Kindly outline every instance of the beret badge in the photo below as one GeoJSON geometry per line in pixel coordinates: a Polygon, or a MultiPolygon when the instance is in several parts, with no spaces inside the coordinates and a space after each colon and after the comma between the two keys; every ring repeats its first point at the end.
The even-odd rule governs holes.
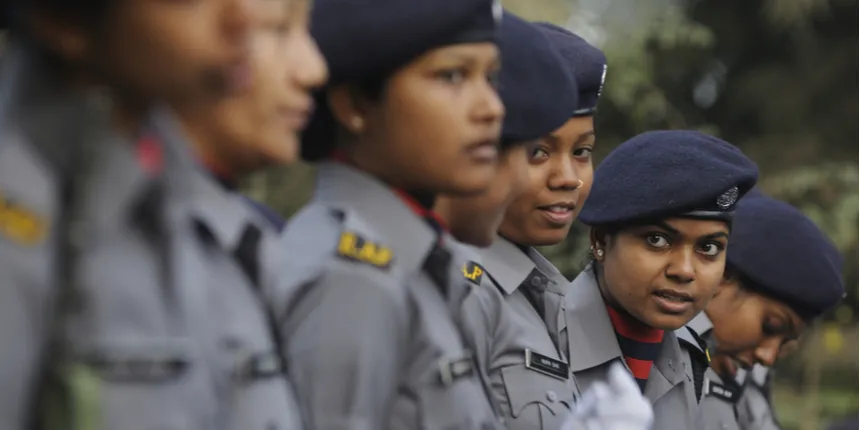
{"type": "Polygon", "coordinates": [[[736,202],[738,198],[739,194],[739,190],[737,186],[731,188],[719,196],[716,200],[717,206],[723,210],[727,210],[733,206],[736,202]]]}

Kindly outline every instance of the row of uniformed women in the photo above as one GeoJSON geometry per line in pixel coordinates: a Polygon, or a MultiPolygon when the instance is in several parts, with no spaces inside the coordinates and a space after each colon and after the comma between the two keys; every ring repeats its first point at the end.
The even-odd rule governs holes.
{"type": "MultiPolygon", "coordinates": [[[[316,198],[288,225],[284,245],[296,255],[284,264],[289,285],[276,292],[290,372],[306,421],[312,427],[468,428],[493,425],[480,389],[488,390],[510,428],[560,428],[574,403],[598,405],[577,410],[573,418],[581,424],[592,418],[607,428],[624,423],[646,427],[651,416],[641,402],[643,394],[654,408],[655,429],[681,429],[724,424],[712,408],[699,408],[702,397],[721,392],[712,381],[721,369],[708,370],[707,341],[730,360],[771,365],[781,344],[797,335],[801,320],[815,317],[839,300],[841,288],[831,252],[814,251],[827,242],[817,229],[783,247],[806,250],[805,259],[821,262],[815,276],[828,294],[784,280],[743,286],[744,301],[725,301],[736,277],[723,275],[735,205],[756,184],[758,168],[736,148],[714,137],[683,131],[645,133],[621,145],[599,168],[580,220],[590,225],[594,262],[570,284],[533,247],[562,241],[592,187],[593,114],[606,70],[601,52],[561,28],[527,23],[507,13],[502,20],[500,93],[506,113],[503,117],[492,87],[495,61],[486,2],[460,2],[441,14],[434,7],[393,2],[379,12],[319,0],[314,15],[315,32],[333,74],[305,142],[305,158],[320,162],[316,198]],[[721,339],[684,327],[710,303],[708,315],[745,308],[746,340],[721,339]],[[623,362],[642,390],[632,393],[618,377],[609,393],[612,403],[588,401],[589,388],[601,387],[612,362],[623,362]],[[461,273],[469,289],[450,279],[449,265],[468,257],[461,273]],[[491,142],[501,124],[501,153],[495,155],[491,142]],[[485,250],[453,245],[446,224],[454,238],[485,250]],[[816,295],[815,306],[801,297],[816,295]],[[752,337],[758,326],[771,327],[752,337]]],[[[738,236],[742,246],[765,246],[771,239],[760,234],[754,237],[738,236]]],[[[796,212],[790,231],[802,231],[807,220],[796,212]]],[[[742,256],[747,263],[771,274],[768,263],[742,256]]],[[[771,252],[769,262],[797,257],[771,252]]]]}
{"type": "MultiPolygon", "coordinates": [[[[608,390],[599,383],[610,360],[623,355],[634,374],[643,376],[635,338],[654,344],[660,334],[634,322],[654,316],[658,329],[679,324],[642,305],[642,271],[627,274],[611,267],[630,267],[630,246],[621,246],[627,223],[683,215],[720,219],[738,196],[716,201],[721,210],[692,213],[737,182],[740,194],[748,188],[748,161],[697,134],[650,135],[615,166],[653,160],[602,195],[628,190],[632,197],[606,199],[596,219],[626,214],[595,242],[597,287],[574,289],[531,247],[562,241],[590,186],[593,113],[605,68],[601,53],[562,29],[532,25],[507,14],[502,22],[501,104],[494,87],[499,66],[496,14],[490,1],[387,2],[383,9],[319,0],[314,15],[315,32],[328,61],[332,77],[305,139],[305,158],[323,160],[316,198],[290,225],[281,247],[266,248],[266,227],[229,192],[238,176],[268,163],[290,162],[296,142],[284,141],[304,125],[310,90],[323,83],[327,71],[306,34],[304,1],[249,5],[235,0],[206,1],[189,8],[130,0],[102,10],[88,3],[39,1],[16,9],[22,21],[42,24],[19,29],[2,72],[3,87],[12,94],[3,102],[0,183],[5,218],[21,216],[31,224],[5,222],[0,247],[4,289],[3,342],[7,346],[0,375],[17,394],[0,411],[5,428],[20,428],[51,405],[26,401],[32,393],[65,386],[77,427],[288,428],[297,425],[276,349],[285,353],[306,426],[313,428],[483,428],[495,426],[495,403],[511,428],[558,428],[575,400],[581,404],[572,424],[608,428],[645,428],[651,413],[634,384],[616,373],[608,390]],[[111,89],[111,111],[70,90],[71,77],[111,89]],[[151,121],[142,119],[141,110],[164,100],[179,114],[181,133],[161,115],[151,121]],[[80,140],[95,155],[84,181],[72,157],[80,140]],[[671,146],[649,146],[660,138],[715,148],[692,156],[671,146]],[[445,220],[460,241],[486,247],[501,221],[500,237],[489,250],[463,249],[444,230],[445,220]],[[70,240],[68,221],[86,220],[88,242],[70,240]],[[83,212],[68,212],[68,200],[54,197],[68,178],[72,203],[84,200],[83,212]],[[276,315],[269,320],[253,291],[265,290],[276,315]],[[676,170],[677,190],[647,179],[676,170]],[[186,140],[210,175],[201,175],[183,151],[186,140]],[[696,170],[717,161],[719,168],[706,177],[696,170]],[[463,283],[459,262],[471,255],[463,283]],[[592,291],[591,302],[574,297],[581,290],[592,291]],[[144,132],[136,145],[115,145],[144,132]],[[501,155],[494,147],[503,124],[501,155]],[[444,221],[428,210],[437,202],[444,221]],[[60,73],[45,65],[63,64],[60,73]]],[[[646,386],[665,428],[686,428],[686,416],[695,414],[680,376],[662,350],[655,367],[664,378],[646,386]]],[[[672,292],[652,286],[661,313],[674,308],[672,292]]],[[[707,284],[708,276],[705,282],[664,275],[679,285],[707,284]]],[[[685,239],[694,244],[713,253],[710,241],[685,239]]],[[[678,353],[669,335],[660,344],[678,353]]]]}

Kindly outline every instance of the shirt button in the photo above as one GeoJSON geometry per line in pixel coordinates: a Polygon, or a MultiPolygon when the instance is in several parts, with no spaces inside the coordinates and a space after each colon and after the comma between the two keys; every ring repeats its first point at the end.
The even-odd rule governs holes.
{"type": "Polygon", "coordinates": [[[553,391],[547,391],[546,396],[547,400],[551,403],[555,403],[557,400],[557,394],[553,391]]]}

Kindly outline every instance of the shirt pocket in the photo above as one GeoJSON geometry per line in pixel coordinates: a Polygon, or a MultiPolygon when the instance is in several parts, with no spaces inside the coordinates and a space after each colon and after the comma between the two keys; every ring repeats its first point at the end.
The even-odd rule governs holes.
{"type": "Polygon", "coordinates": [[[148,338],[97,340],[78,353],[75,360],[57,364],[52,370],[57,384],[50,388],[48,396],[57,402],[48,407],[54,417],[69,420],[74,428],[126,428],[180,430],[203,427],[206,420],[198,415],[203,409],[194,407],[191,401],[206,402],[207,391],[195,399],[194,394],[205,389],[193,373],[201,370],[200,362],[195,364],[193,344],[185,338],[148,338]]]}
{"type": "Polygon", "coordinates": [[[539,429],[558,430],[569,414],[573,399],[573,388],[569,379],[563,380],[528,368],[523,364],[504,367],[501,370],[503,382],[509,404],[511,416],[508,421],[508,427],[512,430],[541,428],[539,429]]]}
{"type": "Polygon", "coordinates": [[[469,357],[456,360],[439,360],[429,379],[418,388],[418,418],[421,430],[496,430],[500,423],[494,414],[486,393],[481,385],[474,362],[469,357]]]}

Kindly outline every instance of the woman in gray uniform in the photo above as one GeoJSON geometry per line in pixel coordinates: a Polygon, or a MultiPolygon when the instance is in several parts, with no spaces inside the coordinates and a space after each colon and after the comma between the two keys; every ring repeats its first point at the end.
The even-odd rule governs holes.
{"type": "MultiPolygon", "coordinates": [[[[505,300],[505,293],[496,286],[481,264],[480,249],[464,246],[465,261],[461,277],[471,290],[461,307],[467,338],[472,344],[480,365],[487,370],[492,390],[510,429],[560,429],[568,418],[571,426],[593,425],[595,429],[615,429],[621,423],[642,429],[647,429],[651,410],[630,376],[623,371],[619,374],[621,382],[607,391],[612,397],[588,400],[572,415],[574,387],[568,375],[553,367],[550,361],[555,348],[540,319],[527,319],[505,300]]],[[[501,95],[507,112],[503,126],[500,167],[490,188],[478,197],[439,197],[436,207],[459,241],[484,249],[493,243],[507,207],[528,182],[529,154],[539,139],[564,124],[577,107],[578,94],[575,82],[567,72],[567,65],[539,28],[506,12],[502,20],[501,53],[505,61],[500,80],[501,95]]]]}
{"type": "Polygon", "coordinates": [[[472,195],[488,189],[497,169],[498,141],[504,109],[494,86],[501,63],[497,43],[501,7],[489,0],[390,0],[354,1],[322,0],[315,2],[311,29],[329,65],[331,80],[318,99],[319,105],[302,143],[303,158],[318,162],[314,199],[291,220],[284,232],[284,246],[290,254],[283,264],[286,283],[273,292],[290,373],[308,429],[492,429],[500,425],[454,313],[466,291],[464,285],[450,276],[460,267],[454,267],[450,237],[431,209],[437,194],[472,195]]]}
{"type": "MultiPolygon", "coordinates": [[[[735,380],[739,368],[756,373],[774,365],[787,346],[794,343],[811,321],[837,305],[846,294],[842,279],[842,257],[838,250],[815,224],[798,210],[788,204],[763,195],[749,195],[740,201],[736,209],[723,284],[703,312],[691,322],[690,326],[711,345],[715,358],[705,375],[708,380],[703,393],[702,408],[706,429],[779,429],[769,411],[767,399],[760,392],[746,391],[760,389],[756,387],[744,387],[735,380]]],[[[747,379],[760,375],[746,374],[747,379]]]]}
{"type": "Polygon", "coordinates": [[[703,308],[719,287],[723,272],[733,209],[737,200],[755,185],[758,174],[757,166],[735,147],[719,139],[693,131],[656,131],[642,134],[627,141],[609,154],[596,171],[589,202],[580,214],[580,220],[591,227],[590,236],[594,260],[568,287],[564,298],[571,369],[579,386],[585,388],[604,378],[612,362],[624,362],[654,407],[655,427],[664,430],[697,428],[700,419],[697,390],[695,366],[702,370],[707,364],[706,351],[684,326],[703,308]],[[691,361],[684,350],[689,348],[702,352],[691,361]],[[681,344],[675,330],[691,342],[681,344]]]}

